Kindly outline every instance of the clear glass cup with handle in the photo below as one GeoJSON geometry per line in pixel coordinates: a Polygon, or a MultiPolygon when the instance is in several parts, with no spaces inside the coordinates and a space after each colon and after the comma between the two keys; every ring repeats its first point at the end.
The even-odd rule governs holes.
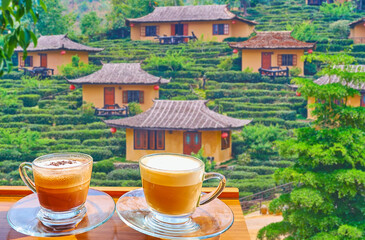
{"type": "Polygon", "coordinates": [[[206,174],[204,163],[199,159],[192,156],[177,154],[167,153],[165,154],[153,154],[142,157],[139,162],[143,189],[147,204],[151,212],[146,218],[146,222],[150,227],[154,227],[158,230],[169,231],[175,233],[184,233],[193,232],[200,228],[198,225],[192,221],[190,217],[198,206],[209,203],[219,196],[224,189],[226,182],[225,177],[221,174],[212,172],[206,174]],[[219,185],[214,191],[204,195],[201,194],[202,186],[203,181],[213,178],[219,179],[219,185]]]}
{"type": "Polygon", "coordinates": [[[92,157],[86,154],[78,153],[56,153],[42,156],[35,159],[32,163],[26,162],[21,163],[19,167],[20,175],[23,181],[33,192],[37,194],[40,206],[40,210],[36,216],[45,226],[57,229],[65,229],[73,227],[82,220],[86,212],[84,204],[86,200],[90,183],[93,161],[92,157]],[[26,170],[30,170],[33,172],[34,182],[28,176],[26,170]]]}

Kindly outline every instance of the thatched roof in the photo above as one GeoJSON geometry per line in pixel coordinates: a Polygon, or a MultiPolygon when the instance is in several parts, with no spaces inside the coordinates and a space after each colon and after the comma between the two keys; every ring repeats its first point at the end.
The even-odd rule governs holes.
{"type": "MultiPolygon", "coordinates": [[[[66,35],[56,35],[42,36],[38,38],[38,42],[36,48],[32,42],[27,49],[28,52],[42,51],[57,50],[81,51],[92,52],[99,52],[103,50],[102,48],[96,48],[77,43],[73,41],[68,38],[66,33],[66,35]]],[[[23,51],[22,47],[17,47],[14,51],[19,52],[23,51]]]]}
{"type": "Polygon", "coordinates": [[[364,23],[365,25],[365,17],[363,17],[359,19],[350,23],[349,24],[350,27],[352,28],[356,25],[360,23],[364,23]]]}
{"type": "Polygon", "coordinates": [[[201,21],[206,21],[229,20],[233,20],[233,19],[248,23],[248,24],[253,25],[259,24],[257,22],[244,19],[229,11],[226,5],[199,5],[195,6],[180,6],[160,7],[156,7],[153,12],[145,16],[138,18],[131,19],[127,19],[127,24],[132,23],[170,22],[178,22],[201,21]]]}
{"type": "MultiPolygon", "coordinates": [[[[329,75],[324,75],[313,82],[319,85],[324,85],[334,83],[340,83],[345,86],[358,90],[361,92],[365,92],[365,82],[357,84],[348,83],[348,84],[342,81],[341,80],[338,76],[334,75],[328,76],[329,75]]],[[[365,65],[348,65],[350,66],[346,66],[346,69],[347,71],[354,72],[365,72],[365,65]]],[[[298,87],[297,85],[290,85],[291,88],[295,90],[299,88],[298,87]]],[[[345,66],[341,65],[342,66],[336,66],[336,68],[340,68],[344,70],[345,66]]]]}
{"type": "Polygon", "coordinates": [[[165,130],[221,130],[238,129],[250,123],[251,120],[238,119],[219,114],[209,109],[206,105],[207,101],[201,100],[178,101],[168,100],[154,100],[154,106],[147,111],[132,117],[114,120],[106,120],[105,122],[108,126],[125,128],[165,130]]]}
{"type": "Polygon", "coordinates": [[[311,49],[315,47],[315,43],[309,43],[303,42],[293,38],[290,31],[266,31],[264,32],[256,32],[256,36],[253,37],[248,40],[241,42],[234,43],[236,42],[229,43],[230,48],[245,49],[311,49]]]}
{"type": "Polygon", "coordinates": [[[78,84],[137,84],[141,85],[164,84],[170,82],[170,80],[155,76],[148,73],[142,69],[140,63],[110,63],[102,65],[102,69],[89,75],[76,79],[68,80],[69,83],[78,84]]]}

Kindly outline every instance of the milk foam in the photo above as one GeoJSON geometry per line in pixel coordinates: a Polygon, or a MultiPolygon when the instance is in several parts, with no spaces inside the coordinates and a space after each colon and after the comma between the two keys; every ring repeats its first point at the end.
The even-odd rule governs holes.
{"type": "Polygon", "coordinates": [[[143,158],[141,161],[140,168],[142,178],[150,183],[168,186],[189,186],[197,184],[202,182],[203,177],[204,173],[204,168],[199,161],[189,157],[180,156],[176,155],[154,155],[143,158]]]}
{"type": "Polygon", "coordinates": [[[144,158],[142,161],[143,164],[149,167],[162,170],[179,171],[186,171],[196,169],[202,164],[199,161],[189,158],[183,156],[169,155],[159,155],[157,156],[152,156],[144,158]]]}
{"type": "Polygon", "coordinates": [[[53,159],[55,160],[41,161],[37,162],[36,165],[40,167],[53,168],[67,168],[74,167],[82,165],[82,162],[77,161],[68,159],[53,159]]]}

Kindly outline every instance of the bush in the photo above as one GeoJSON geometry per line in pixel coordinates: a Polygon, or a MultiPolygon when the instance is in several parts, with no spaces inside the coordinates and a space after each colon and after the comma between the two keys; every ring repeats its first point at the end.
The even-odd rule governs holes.
{"type": "Polygon", "coordinates": [[[262,166],[254,166],[256,167],[248,166],[238,166],[233,170],[238,171],[256,172],[260,175],[270,175],[274,173],[279,168],[274,167],[262,166]]]}
{"type": "Polygon", "coordinates": [[[78,55],[74,55],[73,57],[72,55],[72,63],[62,65],[58,67],[58,68],[62,75],[66,77],[67,78],[78,78],[92,73],[100,69],[100,67],[91,64],[87,64],[83,62],[80,62],[80,57],[79,59],[78,55]]]}
{"type": "Polygon", "coordinates": [[[295,77],[299,76],[302,71],[299,67],[291,67],[293,68],[289,69],[290,76],[295,77]]]}
{"type": "Polygon", "coordinates": [[[23,106],[26,107],[32,107],[36,106],[40,98],[40,95],[34,94],[30,94],[26,95],[19,95],[18,98],[20,100],[23,102],[23,106]]]}
{"type": "Polygon", "coordinates": [[[139,169],[117,169],[112,171],[107,175],[107,179],[110,180],[139,180],[141,179],[139,169]]]}
{"type": "Polygon", "coordinates": [[[304,67],[304,75],[315,75],[317,73],[317,69],[316,64],[312,63],[305,62],[304,67]]]}
{"type": "Polygon", "coordinates": [[[229,173],[228,178],[231,179],[250,179],[254,178],[258,176],[258,173],[254,172],[237,171],[232,171],[234,172],[229,173]]]}
{"type": "Polygon", "coordinates": [[[95,162],[93,165],[93,172],[98,173],[96,172],[108,173],[114,170],[115,168],[113,162],[109,160],[101,160],[103,161],[95,162]]]}
{"type": "Polygon", "coordinates": [[[181,70],[186,69],[194,65],[195,61],[191,58],[186,56],[183,56],[184,50],[185,49],[180,49],[182,50],[174,52],[172,51],[167,51],[165,56],[163,57],[153,54],[148,58],[145,60],[147,69],[152,69],[160,71],[170,70],[173,71],[177,71],[181,70]]]}
{"type": "Polygon", "coordinates": [[[129,116],[134,116],[139,114],[143,112],[141,108],[140,104],[136,103],[137,102],[133,102],[128,104],[129,112],[129,116]]]}
{"type": "Polygon", "coordinates": [[[329,30],[334,36],[335,37],[341,39],[346,39],[350,33],[350,28],[348,24],[351,22],[347,20],[339,20],[335,22],[334,22],[329,25],[329,30]]]}
{"type": "Polygon", "coordinates": [[[226,58],[223,58],[220,62],[218,66],[218,68],[223,69],[221,70],[227,71],[231,69],[233,65],[233,59],[230,57],[226,58]]]}

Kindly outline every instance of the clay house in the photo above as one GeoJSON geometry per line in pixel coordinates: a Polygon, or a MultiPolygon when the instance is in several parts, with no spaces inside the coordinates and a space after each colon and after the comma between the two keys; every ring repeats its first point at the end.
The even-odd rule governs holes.
{"type": "Polygon", "coordinates": [[[334,3],[341,3],[349,1],[347,0],[306,0],[306,4],[309,5],[314,5],[319,6],[323,4],[324,3],[329,3],[327,4],[334,3]]]}
{"type": "Polygon", "coordinates": [[[260,72],[267,75],[277,72],[280,74],[290,68],[297,67],[301,70],[301,76],[304,72],[304,63],[301,58],[306,50],[312,49],[315,47],[315,43],[306,43],[293,38],[290,31],[268,31],[264,32],[256,32],[257,35],[244,42],[229,43],[230,47],[242,52],[242,71],[248,68],[253,69],[253,72],[260,72]]]}
{"type": "MultiPolygon", "coordinates": [[[[349,84],[348,86],[359,91],[360,94],[354,96],[347,99],[346,105],[356,107],[365,107],[365,83],[360,83],[359,85],[349,84]]],[[[330,76],[326,75],[321,77],[313,82],[319,85],[322,85],[341,82],[338,76],[334,75],[330,76]]],[[[352,71],[365,72],[365,65],[354,65],[352,66],[351,67],[352,71]]],[[[307,106],[314,104],[317,100],[313,97],[308,97],[308,102],[307,106]]],[[[308,107],[308,113],[307,118],[310,119],[314,119],[313,115],[310,113],[314,110],[313,109],[308,107]]],[[[297,90],[298,86],[294,85],[290,85],[292,89],[297,90]]],[[[346,83],[341,83],[344,84],[346,83]]]]}
{"type": "Polygon", "coordinates": [[[354,40],[354,44],[365,44],[365,17],[362,18],[353,22],[349,24],[350,28],[350,34],[349,38],[354,40]]]}
{"type": "Polygon", "coordinates": [[[27,49],[27,55],[26,59],[23,59],[23,49],[19,47],[15,49],[15,53],[17,53],[18,57],[18,64],[19,68],[33,69],[38,67],[52,69],[54,74],[57,75],[60,73],[58,67],[65,64],[71,63],[72,56],[77,55],[80,57],[80,61],[88,64],[89,60],[88,57],[89,53],[93,53],[102,51],[102,48],[96,48],[77,43],[69,39],[67,35],[57,35],[43,36],[39,37],[38,42],[36,48],[32,42],[27,49]]]}
{"type": "Polygon", "coordinates": [[[155,40],[155,36],[168,36],[183,35],[185,36],[194,34],[199,39],[202,35],[204,40],[214,40],[220,42],[229,37],[248,37],[252,33],[257,22],[244,19],[229,11],[226,5],[199,5],[195,6],[182,6],[160,7],[156,7],[153,12],[143,17],[126,20],[126,24],[131,27],[131,40],[155,40]]]}
{"type": "Polygon", "coordinates": [[[153,106],[153,100],[159,98],[159,85],[169,83],[170,79],[165,79],[151,75],[143,70],[140,63],[109,63],[103,65],[101,69],[89,75],[77,79],[69,80],[67,81],[72,84],[82,85],[82,89],[83,101],[93,104],[96,108],[105,109],[111,108],[116,108],[110,105],[118,104],[119,107],[128,106],[129,103],[134,102],[139,103],[142,110],[145,111],[153,106]]]}
{"type": "Polygon", "coordinates": [[[160,153],[168,153],[189,154],[198,152],[203,147],[205,155],[217,163],[221,163],[232,158],[232,150],[231,131],[234,129],[240,129],[251,122],[250,120],[237,119],[219,114],[209,109],[205,104],[209,101],[199,100],[180,101],[166,100],[155,100],[153,107],[145,112],[132,117],[104,121],[108,126],[118,128],[126,128],[126,160],[137,161],[141,157],[147,154],[160,153]]]}

